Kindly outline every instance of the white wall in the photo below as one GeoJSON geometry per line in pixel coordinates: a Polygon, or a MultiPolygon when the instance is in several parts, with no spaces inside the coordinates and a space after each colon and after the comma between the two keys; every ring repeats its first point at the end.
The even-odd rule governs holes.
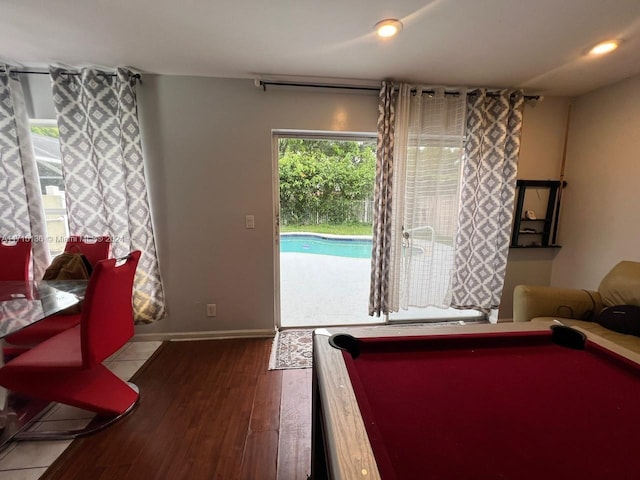
{"type": "Polygon", "coordinates": [[[159,254],[169,311],[169,318],[149,326],[138,326],[137,333],[225,330],[274,330],[274,274],[272,188],[272,129],[336,130],[375,132],[377,119],[377,94],[328,92],[315,89],[285,89],[274,87],[264,92],[246,80],[144,75],[142,86],[138,89],[143,140],[159,254]],[[205,317],[205,303],[217,303],[217,317],[213,319],[205,317]],[[256,229],[247,231],[244,226],[246,214],[255,215],[256,229]]]}
{"type": "MultiPolygon", "coordinates": [[[[377,94],[298,89],[269,88],[265,93],[246,80],[145,75],[139,91],[141,119],[159,253],[170,317],[153,325],[137,327],[137,333],[272,329],[274,324],[274,294],[271,129],[292,129],[354,131],[375,131],[377,116],[377,94]],[[205,316],[205,303],[217,303],[218,316],[213,320],[205,316]],[[256,215],[256,230],[244,229],[245,214],[256,215]]],[[[558,178],[568,100],[563,98],[547,98],[536,106],[526,105],[519,178],[539,179],[558,178]]],[[[511,253],[503,297],[502,317],[510,317],[513,285],[526,281],[548,285],[553,257],[545,250],[511,253]]]]}
{"type": "MultiPolygon", "coordinates": [[[[530,180],[558,180],[560,175],[568,109],[570,99],[565,97],[548,97],[536,104],[526,104],[524,113],[520,155],[518,169],[518,178],[530,180]]],[[[513,301],[513,289],[519,284],[549,285],[551,278],[553,262],[559,249],[548,249],[510,249],[505,277],[505,282],[498,317],[502,319],[512,319],[513,301]]]]}
{"type": "Polygon", "coordinates": [[[603,276],[620,260],[640,261],[640,75],[624,81],[598,90],[578,98],[572,108],[566,175],[568,186],[564,193],[559,239],[564,246],[553,265],[552,284],[558,286],[596,289],[603,276]]]}
{"type": "Polygon", "coordinates": [[[23,89],[27,111],[29,118],[42,119],[56,119],[56,114],[52,94],[52,88],[49,74],[32,74],[30,75],[20,75],[21,82],[23,89]]]}
{"type": "Polygon", "coordinates": [[[567,115],[570,101],[569,97],[547,97],[537,104],[526,103],[523,118],[523,127],[518,169],[518,178],[532,180],[555,180],[559,179],[566,127],[567,115]]]}
{"type": "MultiPolygon", "coordinates": [[[[272,330],[274,323],[274,294],[271,129],[286,129],[353,131],[376,131],[377,93],[294,88],[270,87],[265,93],[248,80],[174,76],[157,76],[146,74],[138,88],[143,144],[158,250],[168,306],[168,318],[152,325],[136,327],[139,333],[190,332],[241,330],[272,330]],[[218,317],[211,319],[205,316],[205,303],[217,303],[218,317]],[[246,214],[256,215],[256,230],[243,228],[246,214]]],[[[560,171],[568,99],[548,97],[536,105],[526,104],[525,109],[518,177],[525,179],[557,179],[560,171]]],[[[519,283],[549,284],[555,251],[544,249],[510,250],[499,317],[511,317],[513,287],[519,283]]],[[[48,75],[29,76],[31,102],[38,118],[54,118],[48,75]]]]}

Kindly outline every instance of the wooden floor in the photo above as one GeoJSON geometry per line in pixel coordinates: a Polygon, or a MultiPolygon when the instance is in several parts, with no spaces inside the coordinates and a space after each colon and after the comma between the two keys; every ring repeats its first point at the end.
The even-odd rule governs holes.
{"type": "Polygon", "coordinates": [[[267,371],[271,339],[243,339],[165,343],[133,379],[141,391],[140,403],[133,413],[105,431],[75,441],[41,478],[66,480],[189,479],[305,480],[310,470],[311,416],[311,369],[267,371]]]}

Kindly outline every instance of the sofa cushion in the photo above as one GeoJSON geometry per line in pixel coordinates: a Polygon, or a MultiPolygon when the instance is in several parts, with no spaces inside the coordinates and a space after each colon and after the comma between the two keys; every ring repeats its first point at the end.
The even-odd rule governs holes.
{"type": "Polygon", "coordinates": [[[640,306],[640,262],[622,261],[615,265],[612,269],[602,280],[598,289],[605,306],[624,305],[633,305],[640,306]]]}
{"type": "Polygon", "coordinates": [[[593,333],[602,337],[634,352],[640,354],[640,337],[618,333],[608,329],[595,322],[586,321],[553,317],[540,317],[530,320],[537,324],[550,325],[554,324],[554,320],[558,320],[563,324],[569,326],[574,326],[579,327],[589,332],[593,333]]]}

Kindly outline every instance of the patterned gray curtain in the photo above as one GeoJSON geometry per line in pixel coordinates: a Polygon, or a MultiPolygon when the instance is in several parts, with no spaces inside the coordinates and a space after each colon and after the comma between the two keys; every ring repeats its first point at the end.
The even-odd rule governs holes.
{"type": "Polygon", "coordinates": [[[390,250],[392,230],[391,225],[393,174],[394,135],[396,92],[391,82],[383,81],[379,95],[379,116],[377,126],[377,156],[374,201],[372,260],[369,309],[369,314],[378,316],[388,313],[390,250]]]}
{"type": "Polygon", "coordinates": [[[0,65],[0,109],[0,237],[27,237],[32,239],[32,278],[40,279],[50,261],[49,253],[46,242],[46,225],[42,195],[21,84],[15,73],[11,73],[10,68],[0,65]]]}
{"type": "Polygon", "coordinates": [[[112,254],[118,258],[133,250],[141,250],[142,254],[136,274],[133,301],[136,322],[148,323],[162,318],[165,313],[164,294],[159,270],[147,193],[139,128],[135,87],[136,80],[127,69],[118,69],[115,75],[91,69],[83,69],[78,76],[52,67],[50,72],[53,83],[53,95],[57,114],[70,230],[70,234],[92,236],[109,235],[112,239],[112,254]]]}
{"type": "Polygon", "coordinates": [[[468,97],[467,114],[467,136],[465,151],[458,232],[456,238],[456,248],[455,265],[451,279],[452,306],[458,308],[476,308],[486,312],[499,306],[507,262],[516,183],[517,165],[519,154],[524,102],[523,91],[512,92],[502,91],[489,94],[484,90],[472,92],[468,97]]]}

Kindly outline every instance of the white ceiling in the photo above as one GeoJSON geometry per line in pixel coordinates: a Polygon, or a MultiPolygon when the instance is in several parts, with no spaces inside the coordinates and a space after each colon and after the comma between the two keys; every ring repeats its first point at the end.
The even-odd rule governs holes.
{"type": "Polygon", "coordinates": [[[528,93],[551,95],[578,95],[640,73],[640,0],[235,0],[0,0],[0,62],[40,69],[52,64],[74,67],[90,65],[109,67],[124,65],[146,73],[247,78],[270,78],[379,80],[386,78],[430,85],[486,87],[522,87],[528,93]],[[372,26],[381,19],[400,18],[405,26],[399,37],[388,42],[375,38],[372,26]],[[603,39],[622,38],[622,46],[609,56],[595,59],[584,56],[585,50],[603,39]]]}

